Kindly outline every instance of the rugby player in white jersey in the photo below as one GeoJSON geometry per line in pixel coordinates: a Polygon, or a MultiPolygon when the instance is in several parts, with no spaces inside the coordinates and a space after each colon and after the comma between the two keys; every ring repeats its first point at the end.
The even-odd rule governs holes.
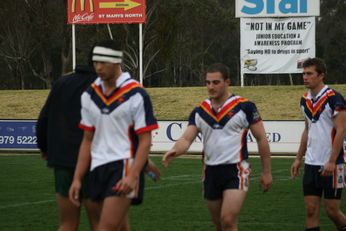
{"type": "Polygon", "coordinates": [[[344,97],[341,94],[325,85],[324,81],[326,74],[326,66],[323,60],[316,58],[312,58],[304,61],[303,66],[303,76],[304,84],[309,90],[303,96],[300,102],[300,106],[305,119],[305,128],[301,137],[301,141],[296,158],[291,167],[291,174],[294,178],[298,176],[301,163],[303,156],[305,156],[305,160],[303,182],[304,200],[306,211],[306,231],[319,231],[319,217],[321,200],[322,194],[324,198],[325,209],[328,216],[334,223],[338,230],[346,230],[346,218],[340,209],[340,204],[342,189],[345,185],[344,168],[344,155],[343,144],[345,135],[346,115],[346,105],[344,97]]]}
{"type": "Polygon", "coordinates": [[[98,77],[94,82],[82,95],[82,104],[80,128],[84,129],[84,136],[81,144],[77,166],[69,193],[69,198],[75,205],[80,206],[79,194],[82,176],[89,170],[89,188],[90,198],[96,205],[100,213],[99,223],[97,230],[103,230],[128,231],[127,216],[131,202],[137,204],[141,203],[144,186],[143,170],[147,164],[151,143],[151,131],[159,127],[153,113],[150,97],[139,83],[131,78],[128,72],[123,72],[121,66],[123,54],[118,44],[111,40],[107,40],[97,43],[93,49],[92,60],[98,77]]]}
{"type": "Polygon", "coordinates": [[[272,184],[272,179],[270,161],[270,151],[263,124],[260,116],[256,108],[255,104],[244,98],[230,93],[229,88],[230,82],[228,66],[218,63],[208,67],[206,75],[206,82],[209,98],[202,102],[199,107],[195,108],[190,115],[187,129],[179,140],[174,145],[172,149],[165,153],[162,161],[166,167],[172,159],[185,153],[200,132],[203,138],[203,145],[205,170],[204,187],[204,197],[207,201],[207,205],[213,222],[217,231],[233,231],[237,230],[237,220],[247,194],[249,184],[250,166],[248,162],[247,139],[248,130],[250,129],[258,144],[258,148],[262,163],[262,173],[260,179],[260,183],[264,191],[268,191],[272,184]]]}

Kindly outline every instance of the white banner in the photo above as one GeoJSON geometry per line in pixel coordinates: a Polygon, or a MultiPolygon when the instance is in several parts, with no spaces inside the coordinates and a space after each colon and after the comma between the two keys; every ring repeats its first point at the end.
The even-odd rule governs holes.
{"type": "MultiPolygon", "coordinates": [[[[304,121],[264,121],[267,138],[269,142],[272,153],[288,153],[295,154],[298,149],[302,132],[304,128],[304,121]]],[[[188,121],[159,121],[159,129],[153,132],[153,143],[150,151],[157,152],[164,152],[169,150],[173,146],[175,141],[180,138],[180,137],[185,130],[188,124],[188,121]]],[[[189,152],[201,152],[203,147],[201,134],[199,135],[190,147],[189,152]]],[[[249,131],[248,140],[248,151],[252,153],[258,153],[257,145],[256,141],[249,131]]]]}
{"type": "Polygon", "coordinates": [[[236,17],[284,17],[301,16],[299,17],[306,16],[320,16],[320,0],[235,0],[236,4],[236,17]]]}
{"type": "Polygon", "coordinates": [[[302,73],[302,61],[310,57],[315,57],[315,17],[300,17],[298,18],[240,18],[241,42],[241,49],[240,53],[241,63],[241,73],[259,74],[272,73],[302,73]]]}

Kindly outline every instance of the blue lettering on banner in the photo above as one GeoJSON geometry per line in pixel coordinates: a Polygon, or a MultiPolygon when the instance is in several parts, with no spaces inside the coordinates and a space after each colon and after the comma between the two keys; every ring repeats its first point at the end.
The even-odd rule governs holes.
{"type": "MultiPolygon", "coordinates": [[[[243,6],[241,10],[241,12],[246,14],[253,15],[259,14],[263,12],[265,9],[267,14],[275,14],[276,6],[275,7],[276,2],[278,2],[277,0],[244,0],[248,3],[253,5],[247,6],[243,6]]],[[[278,4],[277,10],[278,9],[280,13],[286,14],[293,13],[307,13],[307,0],[281,0],[278,4]]]]}
{"type": "MultiPolygon", "coordinates": [[[[266,133],[266,137],[269,143],[276,143],[281,141],[281,137],[280,133],[274,132],[270,133],[266,133]]],[[[255,138],[253,137],[252,133],[249,132],[247,136],[247,142],[251,142],[250,143],[256,142],[255,138]]]]}
{"type": "Polygon", "coordinates": [[[5,120],[0,120],[0,149],[20,149],[24,150],[29,149],[37,149],[36,126],[36,120],[28,121],[29,120],[24,121],[16,120],[17,121],[5,120]]]}
{"type": "MultiPolygon", "coordinates": [[[[177,142],[176,141],[180,138],[180,134],[179,137],[173,137],[172,134],[173,133],[172,130],[174,125],[178,126],[178,129],[181,130],[181,134],[183,132],[182,129],[183,129],[182,127],[182,123],[172,122],[174,123],[172,123],[167,126],[166,133],[167,138],[171,141],[177,142]]],[[[200,133],[198,133],[196,138],[195,141],[196,142],[202,142],[202,134],[200,133]]]]}
{"type": "Polygon", "coordinates": [[[174,142],[177,141],[177,140],[179,137],[176,139],[175,140],[172,136],[172,127],[173,125],[177,125],[181,130],[182,128],[182,123],[178,123],[174,122],[174,123],[169,124],[166,131],[166,134],[169,140],[174,141],[174,142]]]}

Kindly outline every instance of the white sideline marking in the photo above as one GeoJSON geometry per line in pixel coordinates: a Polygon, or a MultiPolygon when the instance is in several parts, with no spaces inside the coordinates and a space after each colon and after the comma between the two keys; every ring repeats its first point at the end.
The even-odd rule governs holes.
{"type": "Polygon", "coordinates": [[[44,201],[31,202],[27,202],[15,204],[3,206],[0,206],[0,210],[3,209],[11,208],[20,207],[34,205],[39,204],[43,204],[48,203],[55,202],[55,200],[42,200],[44,201]]]}

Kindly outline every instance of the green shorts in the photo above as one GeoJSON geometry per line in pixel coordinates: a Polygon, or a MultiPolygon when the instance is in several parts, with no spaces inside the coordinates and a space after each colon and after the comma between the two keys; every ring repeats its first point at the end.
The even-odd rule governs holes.
{"type": "MultiPolygon", "coordinates": [[[[55,191],[56,193],[62,195],[60,196],[68,197],[69,191],[73,178],[75,169],[60,167],[55,167],[54,169],[55,187],[55,191]]],[[[88,175],[87,175],[83,178],[81,191],[80,194],[80,198],[87,198],[89,197],[88,188],[88,175]]]]}

